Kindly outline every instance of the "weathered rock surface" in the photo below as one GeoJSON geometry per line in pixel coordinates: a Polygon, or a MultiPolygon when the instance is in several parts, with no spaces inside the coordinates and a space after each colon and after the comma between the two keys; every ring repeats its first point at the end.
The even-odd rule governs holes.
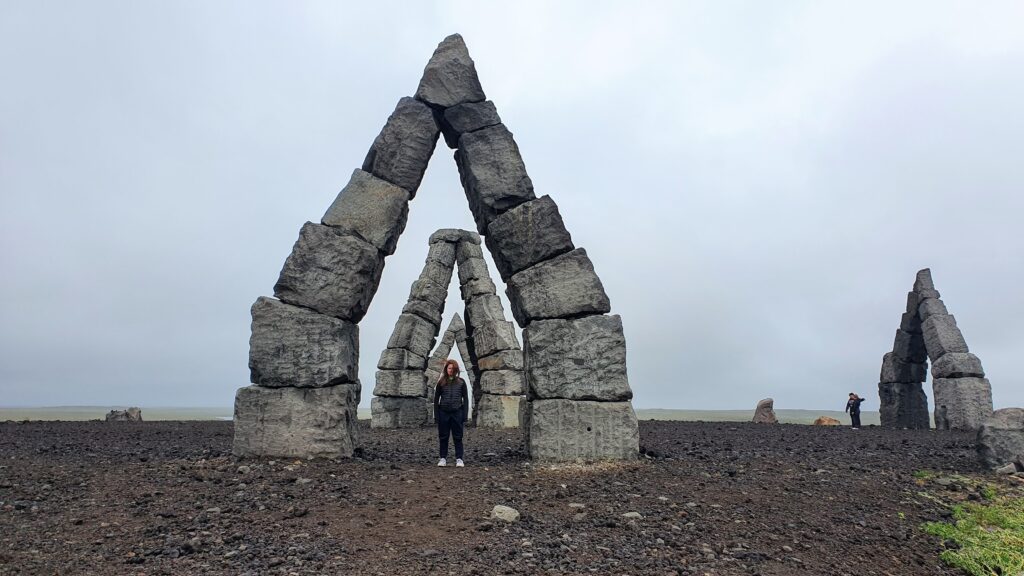
{"type": "Polygon", "coordinates": [[[970,351],[956,323],[954,316],[950,315],[934,315],[922,322],[923,336],[929,357],[934,361],[949,353],[966,353],[970,351]]]}
{"type": "Polygon", "coordinates": [[[335,227],[357,236],[374,246],[383,253],[388,255],[393,254],[399,237],[404,230],[407,221],[409,193],[403,189],[362,170],[356,169],[353,173],[348,184],[344,187],[321,220],[322,224],[335,227]]]}
{"type": "Polygon", "coordinates": [[[972,353],[951,352],[942,355],[932,363],[932,372],[934,378],[984,377],[985,375],[980,359],[972,353]]]}
{"type": "Polygon", "coordinates": [[[457,243],[464,242],[472,244],[481,245],[481,239],[479,234],[473,232],[460,229],[440,229],[431,234],[428,241],[431,244],[438,242],[444,242],[457,243]]]}
{"type": "Polygon", "coordinates": [[[943,302],[939,299],[931,298],[927,298],[920,303],[919,310],[919,316],[922,322],[935,315],[947,316],[949,314],[943,302]]]}
{"type": "Polygon", "coordinates": [[[933,378],[934,419],[936,428],[942,430],[956,429],[965,430],[977,430],[993,414],[993,408],[990,383],[986,378],[933,378]]]}
{"type": "Polygon", "coordinates": [[[469,258],[458,263],[458,276],[461,286],[471,281],[486,278],[490,280],[486,263],[484,259],[480,258],[469,258]]]}
{"type": "Polygon", "coordinates": [[[928,357],[925,341],[921,334],[914,334],[898,329],[894,338],[893,353],[896,357],[911,363],[922,363],[926,361],[928,357]]]}
{"type": "Polygon", "coordinates": [[[480,396],[477,408],[478,412],[476,422],[478,427],[495,429],[502,428],[517,428],[520,424],[520,406],[524,399],[521,395],[497,395],[485,393],[480,396]]]}
{"type": "Polygon", "coordinates": [[[752,422],[756,423],[771,424],[776,424],[778,421],[773,408],[773,398],[767,398],[758,402],[752,422]]]}
{"type": "Polygon", "coordinates": [[[626,372],[626,352],[621,320],[618,315],[601,315],[569,320],[538,320],[523,330],[527,380],[531,398],[618,401],[633,398],[626,372]]]}
{"type": "Polygon", "coordinates": [[[259,297],[251,308],[252,320],[249,357],[249,365],[252,383],[267,387],[322,387],[357,381],[359,349],[358,338],[358,325],[265,297],[259,297]]]}
{"type": "Polygon", "coordinates": [[[429,322],[435,326],[439,327],[443,320],[443,307],[427,301],[421,300],[410,300],[403,306],[402,313],[413,314],[429,322]]]}
{"type": "Polygon", "coordinates": [[[441,128],[445,141],[449,148],[457,148],[459,139],[462,134],[501,124],[501,120],[492,101],[485,101],[455,105],[445,110],[441,120],[441,128]]]}
{"type": "Polygon", "coordinates": [[[496,294],[496,286],[490,278],[471,278],[465,283],[461,284],[461,294],[463,301],[468,300],[475,296],[491,294],[496,294]]]}
{"type": "Polygon", "coordinates": [[[503,280],[507,280],[514,274],[560,254],[571,251],[575,248],[570,235],[565,227],[555,202],[548,195],[529,201],[510,209],[494,219],[487,228],[486,243],[503,280]]]}
{"type": "Polygon", "coordinates": [[[535,197],[532,182],[528,176],[518,148],[511,133],[502,123],[491,127],[461,135],[455,156],[464,189],[479,232],[484,235],[488,225],[496,216],[513,207],[535,197]]]}
{"type": "Polygon", "coordinates": [[[931,275],[930,270],[926,268],[921,270],[917,273],[914,285],[913,290],[922,300],[928,298],[940,299],[940,294],[935,288],[931,275]]]}
{"type": "Polygon", "coordinates": [[[524,366],[523,352],[520,350],[503,350],[477,360],[477,366],[481,372],[485,371],[500,370],[523,370],[524,366]]]}
{"type": "Polygon", "coordinates": [[[603,314],[610,311],[610,301],[584,249],[578,248],[515,274],[508,281],[506,291],[515,318],[519,325],[525,327],[535,320],[557,318],[568,318],[585,314],[603,314]]]}
{"type": "Polygon", "coordinates": [[[1024,409],[1018,408],[1006,408],[994,411],[990,417],[984,421],[979,430],[977,440],[979,457],[984,465],[990,469],[995,469],[1012,462],[1018,471],[1024,471],[1024,409]]]}
{"type": "Polygon", "coordinates": [[[505,321],[506,319],[500,298],[496,294],[474,296],[465,305],[466,322],[472,327],[488,322],[499,321],[505,321]]]}
{"type": "Polygon", "coordinates": [[[371,428],[406,428],[423,426],[428,420],[428,405],[424,398],[420,397],[414,398],[390,397],[374,397],[371,401],[371,428]]]}
{"type": "Polygon", "coordinates": [[[495,370],[491,371],[482,371],[480,377],[480,386],[483,392],[488,394],[507,395],[521,395],[525,393],[525,379],[522,371],[514,370],[495,370]]]}
{"type": "Polygon", "coordinates": [[[446,292],[449,285],[450,285],[453,272],[453,268],[433,260],[427,260],[419,276],[419,280],[426,280],[440,287],[444,288],[446,292]]]}
{"type": "Polygon", "coordinates": [[[485,96],[476,73],[475,65],[460,34],[453,34],[444,39],[438,46],[426,66],[415,95],[417,99],[440,108],[446,108],[469,102],[479,102],[484,100],[485,96]]]}
{"type": "Polygon", "coordinates": [[[915,363],[906,361],[901,358],[895,353],[889,352],[884,355],[880,375],[880,382],[888,383],[917,382],[924,382],[927,378],[927,365],[923,363],[915,363]]]}
{"type": "Polygon", "coordinates": [[[557,461],[629,460],[637,458],[639,450],[639,432],[635,414],[630,402],[597,402],[551,399],[531,401],[528,422],[527,445],[531,459],[542,462],[557,461]]]}
{"type": "Polygon", "coordinates": [[[921,317],[916,311],[914,312],[904,312],[901,318],[900,330],[916,335],[921,334],[921,317]]]}
{"type": "Polygon", "coordinates": [[[879,386],[881,425],[885,427],[913,429],[930,429],[930,420],[928,406],[928,401],[921,382],[881,382],[879,386]]]}
{"type": "Polygon", "coordinates": [[[439,128],[435,120],[434,113],[429,106],[412,98],[403,97],[372,144],[361,169],[408,191],[410,200],[414,197],[435,147],[439,133],[439,128]]]}
{"type": "MultiPolygon", "coordinates": [[[[456,251],[457,261],[461,264],[470,259],[483,259],[483,252],[479,243],[461,242],[457,245],[456,251]]],[[[478,238],[479,240],[479,235],[474,234],[478,238]]]]}
{"type": "Polygon", "coordinates": [[[511,523],[519,520],[520,514],[517,510],[511,507],[503,505],[495,505],[490,514],[490,518],[494,520],[498,520],[511,523]]]}
{"type": "Polygon", "coordinates": [[[427,361],[423,356],[416,355],[408,350],[401,348],[386,348],[382,352],[376,367],[381,370],[421,370],[425,368],[427,361]]]}
{"type": "Polygon", "coordinates": [[[362,319],[377,289],[383,267],[383,259],[374,246],[353,236],[344,234],[331,227],[307,222],[303,227],[290,255],[286,261],[274,289],[275,296],[284,302],[310,308],[324,314],[355,322],[362,319]]]}
{"type": "Polygon", "coordinates": [[[111,410],[105,417],[105,421],[110,422],[143,422],[142,418],[141,409],[137,407],[130,407],[125,410],[111,410]]]}
{"type": "Polygon", "coordinates": [[[499,322],[489,322],[473,327],[472,337],[475,357],[489,356],[503,350],[521,350],[512,322],[503,321],[499,322]]]}
{"type": "Polygon", "coordinates": [[[431,303],[439,309],[443,310],[448,291],[448,286],[443,286],[426,279],[418,279],[412,283],[410,290],[409,300],[421,300],[431,303]]]}
{"type": "Polygon", "coordinates": [[[357,440],[357,411],[361,385],[357,382],[321,388],[268,388],[260,386],[248,386],[237,391],[235,400],[233,453],[237,456],[268,456],[310,458],[318,457],[335,458],[352,456],[357,440]]]}
{"type": "Polygon", "coordinates": [[[416,370],[379,370],[376,374],[376,381],[373,393],[376,396],[407,397],[426,397],[426,381],[423,368],[416,370]]]}
{"type": "Polygon", "coordinates": [[[450,268],[455,264],[456,258],[456,244],[451,242],[442,242],[430,243],[427,258],[427,262],[434,261],[450,268]]]}
{"type": "Polygon", "coordinates": [[[415,315],[402,313],[399,317],[387,346],[389,348],[403,348],[419,356],[425,357],[429,355],[434,345],[438,327],[430,322],[415,315]]]}

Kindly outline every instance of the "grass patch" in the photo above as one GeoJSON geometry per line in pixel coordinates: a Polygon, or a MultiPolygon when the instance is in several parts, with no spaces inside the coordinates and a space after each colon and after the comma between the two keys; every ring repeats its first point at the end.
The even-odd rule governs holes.
{"type": "Polygon", "coordinates": [[[913,477],[917,479],[927,479],[932,477],[936,474],[930,470],[915,470],[912,474],[913,477]]]}
{"type": "Polygon", "coordinates": [[[941,559],[951,566],[959,568],[973,576],[1016,576],[1024,574],[1024,497],[1013,495],[1001,495],[990,485],[983,488],[987,503],[965,503],[953,506],[953,523],[931,522],[923,526],[924,532],[942,538],[947,548],[941,554],[941,559]]]}

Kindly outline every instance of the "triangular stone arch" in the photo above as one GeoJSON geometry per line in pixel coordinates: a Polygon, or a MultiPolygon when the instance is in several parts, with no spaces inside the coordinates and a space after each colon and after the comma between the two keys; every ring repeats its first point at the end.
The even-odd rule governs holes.
{"type": "Polygon", "coordinates": [[[932,362],[934,418],[937,429],[977,429],[992,413],[991,387],[977,356],[971,354],[954,317],[948,311],[933,283],[930,268],[918,271],[912,291],[908,293],[906,310],[896,333],[893,350],[883,356],[879,387],[881,424],[886,427],[924,429],[930,428],[927,399],[923,387],[928,371],[927,360],[932,362]]]}
{"type": "Polygon", "coordinates": [[[610,303],[585,251],[574,246],[551,197],[537,198],[511,132],[502,124],[493,102],[487,101],[462,37],[453,34],[441,42],[428,63],[414,97],[402,98],[373,143],[362,165],[318,224],[305,224],[274,288],[277,300],[262,298],[254,305],[249,364],[252,384],[236,393],[234,453],[240,455],[348,457],[357,445],[355,416],[361,390],[358,380],[358,325],[377,289],[385,257],[393,253],[407,218],[408,203],[415,195],[440,133],[453,149],[471,212],[504,282],[516,322],[523,328],[525,366],[530,404],[524,421],[530,457],[546,461],[632,459],[638,456],[639,434],[626,372],[625,341],[619,316],[609,314],[610,303]]]}
{"type": "Polygon", "coordinates": [[[434,385],[453,346],[458,342],[469,382],[473,387],[473,420],[488,428],[513,428],[519,426],[519,411],[525,389],[522,352],[512,323],[507,321],[480,247],[481,239],[477,233],[454,229],[443,229],[431,234],[427,259],[420,275],[412,285],[407,303],[397,321],[391,337],[379,360],[371,412],[371,425],[375,428],[419,427],[433,420],[430,402],[434,385]],[[461,296],[465,305],[466,323],[457,315],[429,360],[426,356],[437,337],[452,275],[457,266],[461,296]]]}

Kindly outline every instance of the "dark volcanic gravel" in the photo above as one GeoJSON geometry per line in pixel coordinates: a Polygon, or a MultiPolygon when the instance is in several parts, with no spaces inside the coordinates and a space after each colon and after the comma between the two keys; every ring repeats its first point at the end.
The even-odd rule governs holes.
{"type": "Polygon", "coordinates": [[[971,434],[800,426],[642,421],[643,459],[634,463],[551,467],[530,465],[524,458],[520,433],[467,430],[467,468],[436,468],[434,430],[378,431],[363,428],[363,454],[349,461],[239,460],[230,455],[231,422],[62,422],[0,423],[0,574],[605,574],[918,575],[957,574],[939,563],[940,542],[920,531],[921,522],[941,518],[945,511],[927,492],[958,489],[958,484],[943,486],[911,476],[916,470],[978,474],[971,434]],[[511,505],[522,514],[518,523],[486,519],[495,504],[511,505]]]}

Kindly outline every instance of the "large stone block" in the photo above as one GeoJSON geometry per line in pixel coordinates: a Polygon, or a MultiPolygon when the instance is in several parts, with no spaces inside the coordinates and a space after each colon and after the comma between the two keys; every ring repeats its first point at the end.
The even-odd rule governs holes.
{"type": "Polygon", "coordinates": [[[921,300],[921,298],[916,292],[912,291],[907,294],[906,308],[905,312],[916,314],[918,310],[921,300]]]}
{"type": "Polygon", "coordinates": [[[982,425],[977,436],[978,454],[983,464],[990,469],[995,469],[1009,463],[1014,463],[1018,471],[1024,471],[1024,409],[1018,408],[1006,408],[995,411],[982,425]]]}
{"type": "Polygon", "coordinates": [[[950,352],[943,355],[932,363],[933,378],[985,377],[985,374],[979,358],[973,354],[967,353],[950,352]]]}
{"type": "Polygon", "coordinates": [[[402,312],[415,315],[426,320],[439,328],[443,319],[443,313],[444,309],[443,304],[439,305],[438,304],[422,300],[409,300],[403,307],[402,312]]]}
{"type": "Polygon", "coordinates": [[[423,426],[428,422],[428,403],[421,397],[374,397],[371,401],[371,427],[375,429],[388,428],[411,428],[423,426]]]}
{"type": "Polygon", "coordinates": [[[466,303],[465,308],[466,321],[469,326],[474,327],[487,322],[500,321],[506,320],[501,300],[497,295],[480,295],[472,298],[466,303]]]}
{"type": "Polygon", "coordinates": [[[383,266],[383,260],[375,246],[350,235],[344,234],[331,227],[307,222],[303,227],[290,255],[284,265],[274,289],[275,296],[284,302],[313,309],[319,312],[357,323],[365,314],[378,286],[383,266]]]}
{"type": "Polygon", "coordinates": [[[755,413],[752,419],[752,423],[771,424],[777,424],[778,421],[773,408],[774,402],[772,398],[767,398],[759,401],[755,409],[755,413]]]}
{"type": "Polygon", "coordinates": [[[344,187],[321,220],[322,224],[338,228],[355,235],[369,243],[385,254],[393,254],[399,237],[403,231],[407,222],[409,193],[403,189],[362,170],[357,169],[353,173],[348,184],[344,187]]]}
{"type": "Polygon", "coordinates": [[[484,393],[502,395],[521,395],[525,393],[525,380],[523,372],[516,370],[499,370],[495,371],[485,371],[481,373],[480,380],[480,388],[484,393]]]}
{"type": "Polygon", "coordinates": [[[418,279],[412,283],[410,290],[409,300],[419,300],[428,302],[436,306],[438,310],[443,310],[448,292],[448,285],[441,285],[426,279],[418,279]]]}
{"type": "Polygon", "coordinates": [[[531,398],[618,401],[633,398],[627,377],[625,341],[620,317],[601,315],[569,320],[538,320],[523,330],[524,344],[525,370],[531,398]]]}
{"type": "Polygon", "coordinates": [[[412,98],[404,97],[399,102],[369,150],[362,167],[363,170],[400,187],[409,192],[410,199],[414,197],[435,147],[439,133],[433,110],[427,105],[412,98]]]}
{"type": "Polygon", "coordinates": [[[357,416],[361,385],[357,382],[321,388],[271,388],[252,386],[239,389],[235,396],[233,453],[238,457],[256,456],[308,458],[323,457],[330,458],[351,457],[358,441],[357,416]]]}
{"type": "Polygon", "coordinates": [[[930,421],[927,398],[921,382],[905,383],[883,382],[878,385],[880,400],[880,415],[882,427],[914,429],[930,429],[930,421]]]}
{"type": "Polygon", "coordinates": [[[532,182],[527,174],[525,166],[511,132],[504,125],[501,124],[462,135],[455,156],[464,189],[479,232],[484,235],[489,223],[501,213],[519,204],[535,198],[532,182]]]}
{"type": "Polygon", "coordinates": [[[417,355],[403,348],[386,348],[382,352],[376,367],[381,370],[422,370],[426,367],[427,361],[425,357],[417,355]]]}
{"type": "Polygon", "coordinates": [[[491,355],[478,359],[477,364],[478,368],[481,372],[485,371],[502,370],[524,370],[524,363],[523,352],[520,350],[502,350],[491,355]]]}
{"type": "Polygon", "coordinates": [[[928,355],[932,361],[936,361],[944,355],[950,353],[968,353],[969,349],[952,315],[934,315],[922,322],[923,336],[928,355]]]}
{"type": "Polygon", "coordinates": [[[425,69],[416,92],[416,98],[439,108],[446,108],[468,102],[479,102],[485,100],[485,96],[476,73],[475,65],[460,34],[453,34],[444,39],[435,50],[425,69]]]}
{"type": "Polygon", "coordinates": [[[472,326],[472,334],[474,353],[474,357],[488,356],[502,350],[517,350],[521,349],[512,323],[506,321],[485,322],[477,326],[472,326]]]}
{"type": "Polygon", "coordinates": [[[917,383],[924,382],[927,378],[927,366],[923,363],[916,363],[907,361],[901,358],[896,353],[891,352],[884,354],[880,375],[880,382],[890,383],[917,382],[917,383]]]}
{"type": "Polygon", "coordinates": [[[493,220],[488,227],[485,240],[501,277],[507,281],[513,274],[575,248],[570,235],[565,227],[555,202],[548,195],[523,203],[505,212],[493,220]]]}
{"type": "Polygon", "coordinates": [[[578,248],[515,274],[508,280],[506,290],[515,320],[524,328],[536,319],[569,318],[587,314],[603,314],[610,311],[610,302],[585,250],[578,248]]]}
{"type": "Polygon", "coordinates": [[[915,334],[919,334],[922,332],[921,325],[921,316],[916,312],[904,312],[901,319],[900,329],[908,333],[915,334]]]}
{"type": "Polygon", "coordinates": [[[496,395],[485,393],[480,396],[477,406],[478,413],[476,420],[477,426],[481,428],[499,429],[516,428],[520,427],[520,407],[524,400],[523,396],[513,395],[496,395]]]}
{"type": "Polygon", "coordinates": [[[249,365],[252,383],[267,387],[324,387],[349,382],[356,382],[358,378],[359,332],[356,324],[283,303],[270,298],[259,297],[251,309],[252,320],[249,357],[249,365]]]}
{"type": "Polygon", "coordinates": [[[457,148],[459,139],[463,134],[476,131],[484,128],[501,124],[501,120],[492,101],[484,101],[460,104],[446,109],[441,118],[441,128],[445,141],[449,148],[457,148]]]}
{"type": "Polygon", "coordinates": [[[461,242],[457,245],[456,252],[456,256],[457,262],[462,263],[470,259],[483,259],[484,255],[480,244],[476,244],[468,242],[461,242]]]}
{"type": "Polygon", "coordinates": [[[436,242],[430,244],[428,251],[427,262],[434,261],[453,269],[456,259],[456,244],[449,242],[436,242]]]}
{"type": "Polygon", "coordinates": [[[461,285],[465,284],[471,281],[484,278],[490,279],[487,267],[486,262],[483,258],[471,258],[458,262],[458,277],[461,285]]]}
{"type": "Polygon", "coordinates": [[[948,311],[944,304],[940,299],[929,298],[922,301],[919,307],[919,315],[922,322],[935,315],[948,315],[948,311]]]}
{"type": "Polygon", "coordinates": [[[379,370],[376,374],[376,381],[373,393],[376,396],[407,397],[426,397],[426,382],[423,368],[416,370],[379,370]]]}
{"type": "Polygon", "coordinates": [[[399,317],[387,346],[387,348],[405,348],[417,356],[427,357],[433,348],[436,335],[438,331],[438,327],[430,322],[415,315],[402,313],[399,317]]]}
{"type": "Polygon", "coordinates": [[[893,353],[895,356],[911,363],[922,363],[926,361],[928,357],[925,341],[921,334],[908,333],[900,329],[898,329],[894,338],[893,353]]]}
{"type": "Polygon", "coordinates": [[[929,298],[940,299],[940,294],[935,288],[931,275],[930,270],[926,268],[918,272],[914,283],[913,290],[922,300],[929,298]]]}
{"type": "Polygon", "coordinates": [[[935,407],[934,417],[936,429],[952,429],[977,430],[992,414],[993,408],[990,382],[984,378],[955,378],[949,379],[933,378],[933,395],[935,407]]]}
{"type": "Polygon", "coordinates": [[[597,402],[554,399],[550,400],[531,400],[530,405],[527,444],[531,458],[538,461],[549,462],[611,460],[631,460],[637,458],[639,450],[639,432],[635,414],[630,402],[597,402]]]}
{"type": "Polygon", "coordinates": [[[491,295],[496,294],[496,287],[492,280],[487,276],[482,278],[471,278],[465,283],[461,285],[461,296],[464,301],[469,300],[475,296],[484,295],[491,295]]]}
{"type": "Polygon", "coordinates": [[[481,245],[481,238],[477,233],[460,229],[440,229],[432,233],[427,242],[432,244],[438,242],[446,242],[455,243],[466,242],[477,245],[481,245]]]}
{"type": "Polygon", "coordinates": [[[418,279],[428,281],[446,290],[450,284],[453,273],[453,266],[449,266],[437,261],[427,259],[418,279]]]}

